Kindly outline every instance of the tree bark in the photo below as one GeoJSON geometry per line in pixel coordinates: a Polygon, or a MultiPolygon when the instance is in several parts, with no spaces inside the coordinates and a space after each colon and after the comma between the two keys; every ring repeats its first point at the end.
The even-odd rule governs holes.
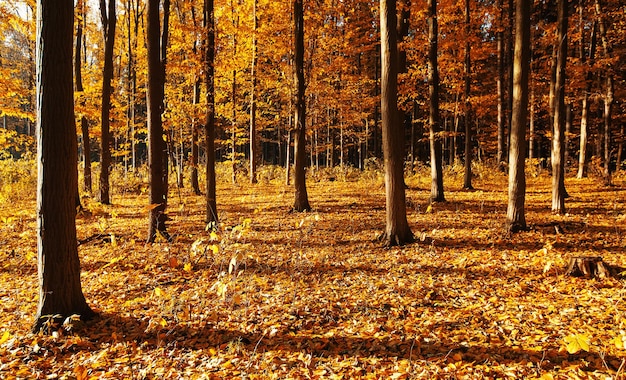
{"type": "Polygon", "coordinates": [[[252,44],[251,75],[250,111],[250,124],[249,133],[250,137],[249,166],[249,175],[250,183],[254,184],[257,183],[257,173],[256,173],[258,149],[257,148],[256,123],[256,97],[255,99],[256,83],[257,41],[256,37],[258,21],[256,12],[257,10],[257,0],[253,0],[253,21],[252,44]]]}
{"type": "Polygon", "coordinates": [[[565,152],[565,126],[566,118],[565,95],[565,86],[567,51],[568,40],[567,33],[568,23],[567,4],[567,0],[558,0],[558,20],[557,49],[555,69],[554,96],[554,110],[552,152],[551,158],[552,162],[552,211],[559,214],[565,214],[565,202],[566,194],[564,182],[565,152]]]}
{"type": "Polygon", "coordinates": [[[437,63],[438,47],[437,0],[428,0],[429,51],[428,59],[429,63],[428,68],[428,77],[430,101],[429,124],[429,132],[431,175],[431,201],[436,202],[445,202],[443,183],[443,164],[441,140],[439,135],[442,130],[439,111],[439,76],[437,63]]]}
{"type": "MultiPolygon", "coordinates": [[[[192,121],[192,132],[191,155],[191,169],[190,180],[193,192],[196,196],[201,194],[199,186],[198,168],[199,160],[199,148],[198,141],[199,137],[198,128],[198,121],[195,115],[192,121]]],[[[198,104],[200,100],[200,80],[196,79],[194,86],[194,96],[193,100],[194,106],[198,104]]]]}
{"type": "Polygon", "coordinates": [[[206,35],[205,48],[205,60],[204,65],[206,89],[206,115],[205,132],[206,166],[206,224],[216,229],[219,221],[217,212],[216,201],[215,144],[215,138],[216,134],[215,127],[214,58],[215,60],[215,33],[214,4],[214,0],[204,0],[204,23],[206,35]]]}
{"type": "MultiPolygon", "coordinates": [[[[76,7],[80,13],[80,18],[76,23],[76,39],[74,59],[74,67],[75,91],[79,93],[81,106],[85,104],[83,92],[84,91],[82,79],[82,53],[83,31],[83,19],[85,16],[84,4],[82,0],[79,0],[76,7]]],[[[89,194],[92,193],[91,158],[91,151],[88,120],[85,115],[81,115],[80,121],[83,146],[83,190],[89,194]]]]}
{"type": "MultiPolygon", "coordinates": [[[[580,134],[579,157],[579,163],[578,167],[577,178],[581,179],[587,176],[587,157],[588,135],[589,102],[589,96],[592,86],[592,76],[591,67],[594,63],[597,38],[596,39],[597,29],[597,23],[594,21],[590,39],[589,58],[587,70],[585,77],[585,87],[583,91],[583,95],[581,109],[580,134]]],[[[581,61],[585,64],[585,58],[584,49],[581,48],[581,61]]],[[[583,32],[583,28],[581,25],[581,36],[583,32]]]]}
{"type": "Polygon", "coordinates": [[[386,245],[401,245],[413,241],[413,235],[409,227],[406,215],[406,206],[404,176],[404,155],[403,124],[398,120],[400,115],[397,106],[397,84],[398,64],[396,20],[396,0],[380,0],[381,28],[381,104],[383,147],[385,174],[386,211],[386,228],[380,239],[384,241],[386,245]]]}
{"type": "Polygon", "coordinates": [[[146,8],[146,32],[148,63],[147,117],[148,121],[148,156],[150,191],[150,203],[148,237],[147,242],[154,242],[159,234],[169,240],[166,228],[166,196],[165,171],[164,162],[166,154],[166,146],[163,137],[163,129],[161,117],[164,93],[163,92],[164,74],[160,53],[161,55],[159,0],[148,0],[146,8]]]}
{"type": "Polygon", "coordinates": [[[497,121],[498,129],[497,152],[497,165],[504,169],[505,155],[505,93],[504,89],[505,83],[505,59],[504,36],[504,10],[502,0],[497,0],[497,6],[500,10],[500,14],[499,18],[500,22],[499,30],[496,32],[497,52],[497,121]]]}
{"type": "Polygon", "coordinates": [[[472,162],[472,148],[471,143],[472,139],[471,116],[470,86],[471,82],[471,46],[469,38],[471,29],[470,20],[470,0],[465,0],[465,26],[466,30],[465,63],[464,94],[465,100],[465,116],[464,120],[465,126],[465,146],[464,175],[464,183],[463,188],[467,190],[473,189],[472,182],[472,172],[471,168],[472,162]]]}
{"type": "Polygon", "coordinates": [[[39,299],[33,331],[37,331],[48,326],[48,322],[61,322],[67,317],[76,314],[85,320],[96,315],[87,304],[81,288],[80,275],[80,263],[78,254],[75,223],[76,209],[74,192],[66,189],[77,189],[78,179],[76,163],[77,151],[76,129],[74,110],[72,62],[73,17],[74,5],[72,0],[62,0],[54,2],[39,0],[37,4],[37,85],[36,89],[37,109],[37,166],[38,170],[37,207],[38,269],[39,299]]]}
{"type": "Polygon", "coordinates": [[[304,23],[303,0],[294,0],[294,15],[295,29],[294,27],[295,39],[294,45],[295,51],[295,75],[296,97],[296,105],[294,137],[294,176],[295,198],[293,209],[299,212],[311,210],[309,203],[306,185],[306,179],[305,166],[306,162],[305,147],[305,119],[306,115],[305,110],[304,57],[304,23]]]}
{"type": "Polygon", "coordinates": [[[100,9],[103,28],[105,45],[104,58],[101,107],[101,140],[100,138],[101,160],[98,201],[104,204],[110,204],[110,187],[109,180],[111,165],[111,158],[110,145],[111,141],[110,126],[110,118],[112,83],[114,73],[113,68],[113,60],[116,24],[116,4],[115,0],[108,0],[108,11],[105,0],[100,0],[100,9]]]}
{"type": "Polygon", "coordinates": [[[525,138],[528,113],[528,87],[530,48],[530,16],[531,0],[517,0],[516,5],[514,58],[513,67],[513,95],[509,158],[508,204],[507,210],[506,229],[513,233],[527,229],[525,214],[525,192],[526,188],[525,173],[525,163],[526,143],[525,138]]]}

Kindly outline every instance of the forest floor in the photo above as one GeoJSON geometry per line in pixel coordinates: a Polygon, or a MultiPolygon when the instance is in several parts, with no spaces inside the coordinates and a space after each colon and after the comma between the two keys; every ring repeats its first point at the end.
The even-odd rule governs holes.
{"type": "Polygon", "coordinates": [[[425,240],[402,247],[385,248],[375,239],[384,229],[384,183],[379,172],[307,180],[312,213],[290,213],[294,191],[280,180],[263,177],[258,185],[218,183],[218,204],[221,223],[217,235],[204,230],[204,197],[192,195],[188,188],[170,191],[169,228],[175,241],[146,244],[147,214],[145,186],[113,185],[112,206],[102,206],[86,197],[82,201],[89,211],[77,219],[83,291],[99,318],[86,324],[72,323],[50,335],[30,333],[37,302],[36,228],[34,191],[0,205],[0,378],[83,379],[109,378],[140,379],[206,378],[278,379],[539,378],[543,379],[617,378],[624,374],[626,335],[626,289],[624,279],[585,279],[563,275],[569,256],[601,256],[609,264],[626,267],[626,180],[616,177],[614,186],[606,187],[597,179],[566,179],[568,215],[558,216],[550,212],[550,177],[544,173],[528,176],[526,214],[531,230],[510,236],[504,232],[507,192],[505,175],[483,167],[473,181],[476,191],[461,191],[461,175],[446,172],[446,202],[429,205],[430,183],[427,170],[407,177],[408,220],[415,234],[425,240]]]}

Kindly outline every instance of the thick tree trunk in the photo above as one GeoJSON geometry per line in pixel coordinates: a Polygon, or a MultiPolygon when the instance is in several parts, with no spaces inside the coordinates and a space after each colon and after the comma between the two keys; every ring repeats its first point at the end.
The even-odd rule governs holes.
{"type": "Polygon", "coordinates": [[[431,201],[436,202],[445,202],[443,183],[443,162],[441,142],[439,135],[442,129],[439,112],[439,76],[437,63],[438,47],[437,4],[436,0],[428,0],[428,7],[429,45],[429,54],[428,77],[430,101],[429,126],[430,159],[431,163],[431,201]]]}
{"type": "Polygon", "coordinates": [[[513,92],[511,134],[509,157],[509,166],[508,203],[506,225],[507,230],[512,233],[527,229],[525,214],[525,192],[526,188],[525,173],[525,162],[526,144],[525,139],[528,108],[528,88],[530,45],[530,16],[531,0],[518,0],[516,8],[514,61],[513,66],[513,92]]]}
{"type": "Polygon", "coordinates": [[[110,187],[109,180],[111,163],[110,140],[111,142],[110,125],[110,118],[111,100],[113,73],[113,59],[115,35],[116,23],[116,13],[115,0],[108,0],[108,11],[104,0],[100,0],[100,8],[103,27],[105,44],[103,74],[101,108],[101,137],[100,144],[101,154],[99,188],[99,192],[98,201],[104,204],[110,204],[110,187]]]}
{"type": "Polygon", "coordinates": [[[306,115],[305,110],[305,94],[304,71],[304,29],[303,0],[294,0],[295,44],[295,75],[296,97],[296,105],[294,139],[294,176],[295,198],[293,209],[298,212],[307,211],[311,209],[309,204],[306,186],[306,181],[305,166],[306,162],[305,141],[305,119],[306,115]]]}
{"type": "Polygon", "coordinates": [[[386,231],[380,236],[386,245],[401,245],[413,241],[413,235],[409,227],[406,215],[406,206],[404,176],[404,155],[403,124],[398,120],[400,115],[397,106],[397,75],[398,65],[396,19],[396,0],[380,0],[381,28],[381,102],[383,146],[385,173],[386,207],[386,231]]]}
{"type": "Polygon", "coordinates": [[[216,133],[215,128],[215,109],[214,76],[215,40],[214,0],[204,0],[204,24],[206,33],[205,50],[205,60],[204,64],[205,70],[206,96],[206,117],[205,132],[206,166],[206,223],[216,229],[218,221],[219,221],[217,211],[216,203],[215,142],[216,133]]]}
{"type": "Polygon", "coordinates": [[[76,127],[74,117],[72,60],[73,18],[73,0],[50,2],[39,0],[37,4],[37,86],[36,90],[37,108],[37,166],[38,170],[37,207],[38,269],[39,299],[33,332],[47,327],[49,321],[59,322],[75,313],[85,320],[96,315],[87,304],[81,288],[79,259],[77,245],[75,219],[76,214],[75,193],[66,189],[77,189],[78,181],[76,162],[77,152],[76,127]]]}
{"type": "Polygon", "coordinates": [[[552,162],[552,211],[559,214],[565,214],[565,202],[566,194],[564,182],[565,152],[565,127],[566,117],[565,94],[565,86],[567,51],[568,40],[567,35],[568,22],[567,5],[567,0],[558,0],[558,17],[557,54],[555,68],[554,99],[554,112],[553,129],[552,152],[551,158],[552,162]]]}
{"type": "Polygon", "coordinates": [[[165,182],[165,173],[166,169],[164,165],[166,153],[166,147],[163,138],[163,129],[161,116],[163,101],[163,85],[164,81],[162,63],[160,55],[160,31],[159,0],[148,0],[146,8],[146,30],[148,65],[147,115],[148,123],[148,156],[150,191],[150,198],[149,225],[147,241],[154,242],[158,235],[170,240],[166,230],[166,217],[165,213],[167,188],[165,182]]]}

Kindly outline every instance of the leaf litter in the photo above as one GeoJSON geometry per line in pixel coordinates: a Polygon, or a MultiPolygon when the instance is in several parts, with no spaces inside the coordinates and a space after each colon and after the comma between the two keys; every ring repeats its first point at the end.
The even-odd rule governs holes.
{"type": "Polygon", "coordinates": [[[408,218],[415,235],[430,238],[405,247],[383,248],[375,239],[384,227],[384,189],[380,177],[343,181],[308,183],[312,213],[289,213],[292,190],[272,181],[253,186],[219,183],[221,225],[217,231],[205,230],[203,198],[181,189],[183,196],[169,199],[169,232],[175,236],[174,242],[145,243],[145,197],[119,193],[108,207],[85,201],[91,212],[76,219],[79,239],[99,236],[80,245],[83,292],[101,318],[84,324],[72,319],[49,335],[29,333],[37,302],[36,240],[33,199],[0,210],[3,261],[0,268],[0,378],[206,378],[293,379],[390,378],[615,378],[624,374],[626,335],[625,287],[621,279],[586,279],[563,276],[569,256],[601,255],[607,263],[622,265],[626,246],[623,239],[626,193],[621,186],[606,189],[592,180],[568,180],[568,215],[559,216],[549,213],[549,177],[529,178],[526,218],[532,226],[556,225],[560,228],[539,228],[508,237],[503,228],[506,205],[506,179],[497,173],[475,179],[475,192],[457,191],[456,177],[449,180],[446,203],[428,204],[428,177],[407,177],[408,218]]]}

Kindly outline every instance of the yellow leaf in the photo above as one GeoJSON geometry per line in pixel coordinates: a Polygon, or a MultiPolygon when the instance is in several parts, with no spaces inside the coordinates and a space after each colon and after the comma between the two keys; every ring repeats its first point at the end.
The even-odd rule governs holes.
{"type": "Polygon", "coordinates": [[[427,207],[426,211],[424,212],[427,213],[432,213],[433,209],[432,211],[432,206],[430,203],[427,207]]]}
{"type": "Polygon", "coordinates": [[[167,321],[163,318],[161,318],[159,322],[159,323],[162,327],[166,327],[167,325],[167,321]]]}
{"type": "Polygon", "coordinates": [[[118,244],[117,243],[116,239],[115,234],[111,233],[110,235],[111,241],[111,246],[113,247],[117,247],[118,244]]]}
{"type": "Polygon", "coordinates": [[[582,350],[589,353],[590,339],[587,335],[583,334],[573,334],[564,338],[566,345],[566,349],[569,354],[574,354],[582,350]]]}
{"type": "Polygon", "coordinates": [[[164,293],[161,288],[157,287],[154,290],[154,292],[157,297],[161,297],[164,296],[164,293]]]}
{"type": "Polygon", "coordinates": [[[219,237],[216,232],[213,231],[211,232],[209,237],[210,241],[215,241],[219,240],[219,237]]]}
{"type": "Polygon", "coordinates": [[[213,253],[214,254],[220,253],[219,252],[219,246],[215,244],[213,244],[209,246],[209,248],[213,253]]]}
{"type": "Polygon", "coordinates": [[[10,333],[7,331],[5,331],[0,339],[0,344],[2,344],[6,342],[10,337],[10,333]]]}
{"type": "Polygon", "coordinates": [[[192,270],[192,264],[190,263],[186,263],[183,268],[183,270],[187,272],[191,272],[192,270]]]}

